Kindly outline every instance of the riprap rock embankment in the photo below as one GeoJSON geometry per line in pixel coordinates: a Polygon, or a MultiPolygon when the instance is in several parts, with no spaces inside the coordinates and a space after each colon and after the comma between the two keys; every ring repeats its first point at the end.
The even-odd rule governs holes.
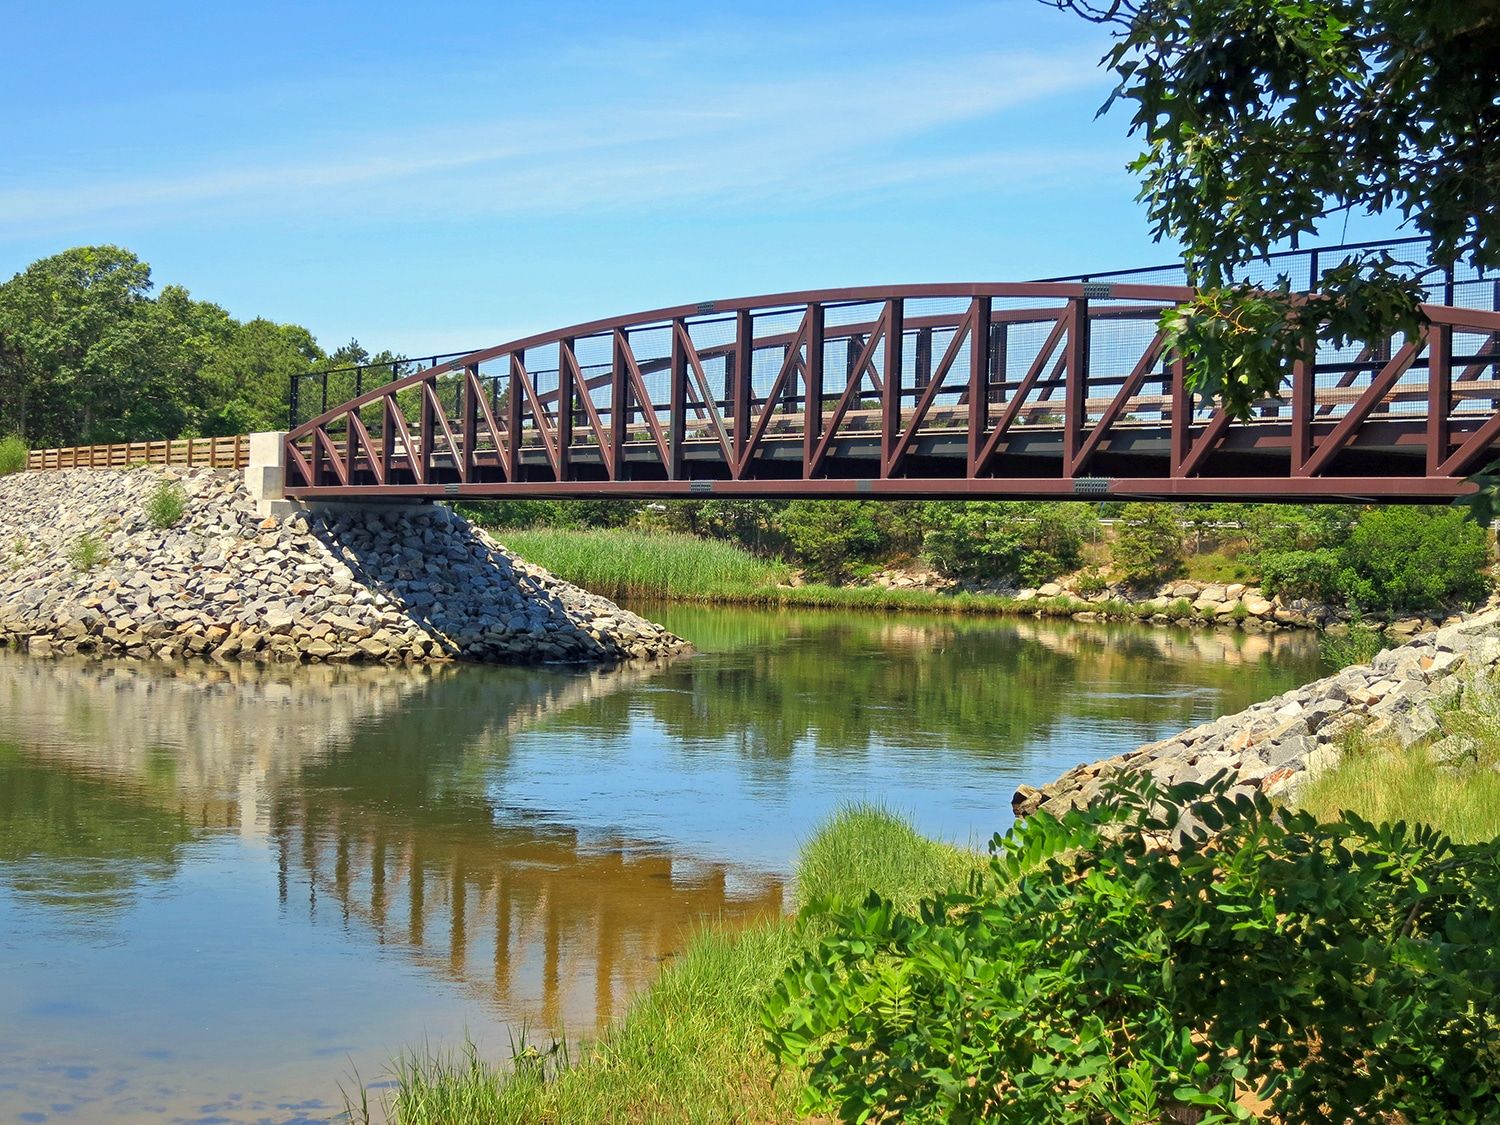
{"type": "Polygon", "coordinates": [[[1466,751],[1462,734],[1443,737],[1441,714],[1475,683],[1487,683],[1500,665],[1500,610],[1489,611],[1420,635],[1400,646],[1382,652],[1369,664],[1354,666],[1241,711],[1104,761],[1082,764],[1043,788],[1021,787],[1012,798],[1013,810],[1022,817],[1041,809],[1057,815],[1095,800],[1109,779],[1125,771],[1148,771],[1161,783],[1202,782],[1225,770],[1241,786],[1294,802],[1300,786],[1341,762],[1345,737],[1353,732],[1405,746],[1429,739],[1437,759],[1461,759],[1466,751]]]}
{"type": "Polygon", "coordinates": [[[260,518],[239,474],[224,471],[139,469],[119,471],[80,469],[0,477],[0,640],[40,655],[79,652],[166,659],[199,656],[222,660],[419,662],[456,659],[506,663],[601,663],[681,652],[690,646],[651,622],[517,559],[450,509],[441,505],[304,510],[282,519],[260,518]],[[186,499],[182,518],[170,528],[157,528],[147,516],[148,500],[166,479],[178,482],[186,499]]]}

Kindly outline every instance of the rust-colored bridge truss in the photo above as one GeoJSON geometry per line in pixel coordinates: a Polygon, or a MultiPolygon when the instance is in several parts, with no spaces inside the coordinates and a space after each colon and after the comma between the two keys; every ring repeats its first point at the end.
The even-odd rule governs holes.
{"type": "Polygon", "coordinates": [[[1155,497],[1185,499],[1450,499],[1466,491],[1465,478],[1491,458],[1500,435],[1500,312],[1441,303],[1423,306],[1429,325],[1418,335],[1321,348],[1287,373],[1282,395],[1239,422],[1185,390],[1181,363],[1165,350],[1157,316],[1191,294],[1179,286],[1074,282],[924,285],[803,292],[682,306],[588,323],[449,358],[359,394],[295,427],[287,437],[288,495],[305,498],[728,497],[1155,497]]]}

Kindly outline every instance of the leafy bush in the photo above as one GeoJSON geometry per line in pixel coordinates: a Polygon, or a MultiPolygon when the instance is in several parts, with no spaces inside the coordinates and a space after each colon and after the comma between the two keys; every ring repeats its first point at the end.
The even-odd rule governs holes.
{"type": "Polygon", "coordinates": [[[68,560],[75,570],[82,572],[90,571],[106,559],[103,541],[95,535],[85,533],[78,537],[68,552],[68,560]]]}
{"type": "Polygon", "coordinates": [[[159,529],[168,529],[179,522],[186,508],[187,498],[185,491],[178,482],[171,480],[162,480],[146,500],[146,513],[153,526],[159,529]]]}
{"type": "Polygon", "coordinates": [[[1113,786],[1106,802],[1059,819],[1038,813],[993,842],[991,862],[966,893],[930,898],[912,918],[873,893],[860,908],[836,911],[831,932],[793,962],[765,1005],[769,1043],[778,1060],[805,1069],[805,1108],[854,1120],[1042,1122],[1221,1122],[1251,1119],[1237,1098],[1254,1089],[1282,1125],[1351,1121],[1495,1122],[1500,1061],[1500,842],[1460,846],[1430,828],[1371,824],[1347,812],[1333,822],[1274,808],[1262,794],[1186,785],[1163,791],[1137,776],[1113,786]],[[1175,831],[1178,848],[1158,846],[1175,831]]]}
{"type": "Polygon", "coordinates": [[[1305,598],[1317,601],[1330,601],[1339,594],[1341,563],[1339,553],[1327,547],[1313,550],[1296,549],[1270,552],[1260,555],[1260,566],[1262,587],[1268,596],[1281,596],[1288,599],[1305,598]]]}
{"type": "Polygon", "coordinates": [[[1128,584],[1139,586],[1161,581],[1180,568],[1182,557],[1182,525],[1178,515],[1171,505],[1135,502],[1126,504],[1122,510],[1112,551],[1114,564],[1128,584]]]}
{"type": "Polygon", "coordinates": [[[28,446],[22,438],[16,435],[10,435],[0,438],[0,476],[8,475],[22,471],[27,467],[29,453],[28,446]]]}
{"type": "Polygon", "coordinates": [[[1073,503],[978,501],[934,502],[927,504],[924,549],[944,571],[962,577],[1016,579],[1032,586],[1078,567],[1085,538],[1097,525],[1097,516],[1089,506],[1073,503]]]}
{"type": "Polygon", "coordinates": [[[1107,581],[1101,574],[1091,571],[1080,576],[1077,581],[1077,591],[1081,596],[1090,597],[1104,592],[1108,587],[1107,581]]]}
{"type": "Polygon", "coordinates": [[[1490,562],[1486,528],[1468,519],[1461,510],[1450,508],[1432,509],[1408,506],[1390,506],[1371,509],[1362,515],[1341,551],[1343,568],[1340,579],[1344,597],[1366,609],[1397,611],[1436,610],[1453,601],[1472,603],[1483,598],[1491,585],[1486,570],[1490,562]]]}
{"type": "Polygon", "coordinates": [[[849,577],[855,563],[872,559],[882,546],[883,539],[876,502],[840,502],[800,500],[789,503],[781,514],[780,527],[797,558],[812,578],[839,583],[849,577]]]}

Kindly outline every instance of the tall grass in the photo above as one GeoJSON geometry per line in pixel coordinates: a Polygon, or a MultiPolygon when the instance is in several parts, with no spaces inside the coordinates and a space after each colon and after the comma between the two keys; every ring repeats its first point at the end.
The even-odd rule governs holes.
{"type": "MultiPolygon", "coordinates": [[[[717,925],[702,929],[617,1025],[595,1043],[581,1047],[573,1063],[527,1048],[511,1050],[515,1060],[510,1071],[482,1059],[471,1047],[405,1056],[392,1067],[396,1090],[390,1118],[401,1125],[563,1125],[601,1125],[614,1122],[649,1123],[789,1122],[797,1120],[797,1083],[780,1080],[763,1045],[758,1013],[762,997],[809,935],[808,920],[781,919],[733,932],[717,925]]],[[[798,872],[799,898],[827,900],[861,897],[874,888],[898,903],[911,904],[962,879],[979,860],[974,855],[924,839],[905,820],[879,809],[860,805],[840,812],[805,845],[798,872]]],[[[352,1121],[369,1121],[368,1107],[360,1101],[349,1106],[352,1121]]]]}
{"type": "Polygon", "coordinates": [[[1493,675],[1471,677],[1464,683],[1455,701],[1438,714],[1442,737],[1459,751],[1436,761],[1431,748],[1420,744],[1406,750],[1355,736],[1346,744],[1344,757],[1338,767],[1310,783],[1299,799],[1299,804],[1325,819],[1346,808],[1374,822],[1401,820],[1431,824],[1463,843],[1500,838],[1500,681],[1493,675]]]}
{"type": "Polygon", "coordinates": [[[1400,821],[1433,825],[1460,842],[1486,841],[1500,837],[1500,772],[1485,767],[1456,771],[1435,764],[1424,747],[1402,749],[1375,746],[1346,756],[1338,767],[1310,783],[1298,798],[1298,804],[1322,819],[1336,818],[1346,808],[1373,822],[1400,821]]]}
{"type": "Polygon", "coordinates": [[[1021,613],[1063,617],[1084,609],[1115,617],[1147,618],[1154,611],[1124,602],[1092,603],[1068,597],[1023,601],[999,595],[874,587],[840,587],[818,584],[789,587],[790,568],[784,563],[759,559],[733,544],[676,533],[650,533],[623,529],[589,530],[543,528],[500,532],[498,538],[512,552],[568,581],[606,597],[673,600],[809,608],[1005,615],[1021,613]]]}
{"type": "Polygon", "coordinates": [[[605,597],[673,598],[712,600],[732,594],[772,589],[790,575],[786,565],[759,559],[730,543],[687,535],[614,529],[598,531],[548,528],[502,532],[499,537],[509,550],[565,579],[605,597]]]}

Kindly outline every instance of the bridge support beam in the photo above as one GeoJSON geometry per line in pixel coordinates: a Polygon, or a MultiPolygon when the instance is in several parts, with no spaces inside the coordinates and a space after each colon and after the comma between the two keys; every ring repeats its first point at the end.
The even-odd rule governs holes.
{"type": "Polygon", "coordinates": [[[285,498],[286,474],[286,431],[250,433],[248,463],[244,471],[247,490],[256,503],[258,515],[282,517],[296,510],[296,503],[285,498]]]}

